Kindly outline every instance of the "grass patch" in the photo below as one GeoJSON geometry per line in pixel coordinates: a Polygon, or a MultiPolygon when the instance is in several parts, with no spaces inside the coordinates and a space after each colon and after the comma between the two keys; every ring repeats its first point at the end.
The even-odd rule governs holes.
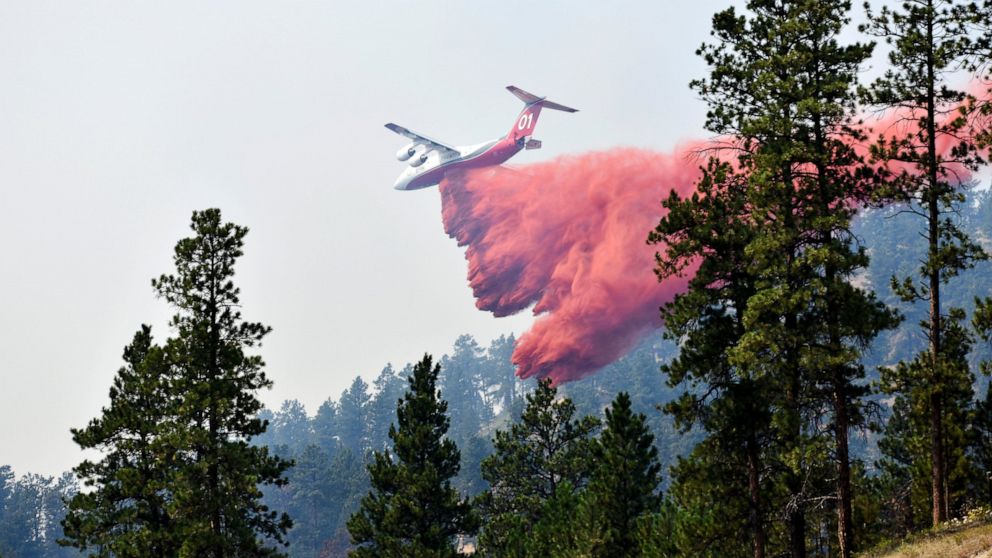
{"type": "Polygon", "coordinates": [[[887,545],[861,554],[859,558],[992,558],[992,523],[983,521],[973,523],[945,525],[938,529],[912,535],[899,543],[887,545]]]}

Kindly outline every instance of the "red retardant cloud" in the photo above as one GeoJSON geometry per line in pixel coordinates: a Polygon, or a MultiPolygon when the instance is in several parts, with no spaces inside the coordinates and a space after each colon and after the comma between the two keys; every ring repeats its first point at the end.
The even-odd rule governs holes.
{"type": "Polygon", "coordinates": [[[658,308],[684,290],[695,269],[659,284],[653,272],[654,253],[662,247],[646,245],[647,236],[665,212],[660,203],[672,189],[683,195],[690,194],[699,175],[699,161],[685,155],[686,151],[667,154],[635,149],[617,149],[583,154],[510,169],[499,167],[471,171],[440,183],[445,232],[466,248],[469,281],[479,308],[503,317],[532,306],[539,318],[519,340],[512,357],[519,377],[549,377],[559,383],[581,378],[620,358],[649,332],[662,326],[658,308]]]}

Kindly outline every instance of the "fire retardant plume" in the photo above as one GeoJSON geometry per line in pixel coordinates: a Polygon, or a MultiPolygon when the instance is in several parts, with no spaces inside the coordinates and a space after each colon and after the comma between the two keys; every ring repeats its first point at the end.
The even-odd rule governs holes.
{"type": "Polygon", "coordinates": [[[504,317],[532,306],[538,320],[518,341],[512,358],[520,377],[549,377],[559,383],[581,378],[618,359],[647,334],[662,326],[658,308],[684,290],[694,270],[659,284],[653,270],[655,252],[664,248],[645,244],[647,236],[664,213],[661,203],[673,189],[683,196],[690,194],[698,177],[700,162],[683,151],[667,154],[635,149],[612,149],[513,168],[495,167],[472,171],[443,180],[440,185],[445,232],[466,248],[469,281],[479,308],[504,317]]]}
{"type": "MultiPolygon", "coordinates": [[[[512,168],[494,167],[470,171],[440,182],[444,230],[466,249],[469,282],[480,309],[505,317],[532,306],[538,321],[518,340],[512,359],[521,378],[550,377],[557,383],[579,379],[620,358],[647,334],[662,326],[659,308],[685,290],[695,268],[686,269],[683,276],[670,278],[659,284],[653,271],[655,252],[663,252],[665,247],[646,245],[646,237],[666,211],[660,204],[674,190],[684,197],[691,194],[700,175],[700,158],[691,156],[698,143],[668,154],[636,149],[618,149],[557,158],[551,161],[512,168]]],[[[870,137],[906,135],[920,118],[915,113],[894,112],[867,123],[870,137]]],[[[962,165],[949,164],[947,180],[966,183],[972,176],[962,165]]],[[[886,165],[893,174],[918,172],[912,165],[893,163],[886,165]]],[[[938,140],[938,152],[948,155],[955,143],[945,135],[938,140]]],[[[866,158],[867,143],[854,146],[866,158]]]]}

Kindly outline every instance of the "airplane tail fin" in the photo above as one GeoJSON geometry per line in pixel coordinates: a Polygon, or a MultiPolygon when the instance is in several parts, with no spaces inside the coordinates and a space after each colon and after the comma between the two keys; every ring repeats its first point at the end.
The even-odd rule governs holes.
{"type": "MultiPolygon", "coordinates": [[[[524,138],[529,138],[532,134],[541,110],[544,107],[551,109],[574,113],[578,110],[560,104],[549,101],[542,97],[537,96],[511,85],[507,87],[508,90],[525,103],[525,107],[519,115],[509,133],[509,137],[522,142],[524,138]]],[[[537,146],[540,145],[538,141],[537,146]]]]}
{"type": "Polygon", "coordinates": [[[543,97],[539,97],[510,84],[507,89],[526,104],[530,105],[532,104],[541,103],[542,106],[547,108],[571,113],[578,112],[578,110],[553,102],[547,100],[543,97]]]}

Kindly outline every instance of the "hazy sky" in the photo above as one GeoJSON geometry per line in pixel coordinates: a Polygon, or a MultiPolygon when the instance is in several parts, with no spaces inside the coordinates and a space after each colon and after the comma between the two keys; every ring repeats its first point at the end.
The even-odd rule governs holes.
{"type": "Polygon", "coordinates": [[[151,323],[162,340],[170,309],[151,292],[150,278],[171,270],[172,246],[187,233],[191,210],[217,206],[227,219],[251,228],[238,272],[246,318],[274,326],[262,350],[275,388],[261,396],[272,407],[287,398],[300,398],[312,412],[328,395],[336,398],[357,373],[370,379],[389,361],[401,365],[427,352],[444,353],[460,333],[470,333],[485,343],[498,334],[523,331],[532,319],[527,315],[497,319],[476,310],[466,279],[463,251],[443,233],[437,189],[401,193],[390,188],[403,167],[393,156],[404,141],[381,126],[391,120],[453,144],[474,143],[503,135],[521,106],[503,87],[512,84],[582,110],[575,115],[546,111],[536,132],[545,149],[520,154],[513,163],[537,162],[557,155],[624,145],[663,149],[700,135],[704,109],[686,86],[704,70],[692,51],[708,34],[710,14],[726,2],[249,2],[60,2],[0,1],[0,460],[19,472],[56,474],[81,460],[68,432],[99,414],[126,343],[141,323],[151,323]]]}

